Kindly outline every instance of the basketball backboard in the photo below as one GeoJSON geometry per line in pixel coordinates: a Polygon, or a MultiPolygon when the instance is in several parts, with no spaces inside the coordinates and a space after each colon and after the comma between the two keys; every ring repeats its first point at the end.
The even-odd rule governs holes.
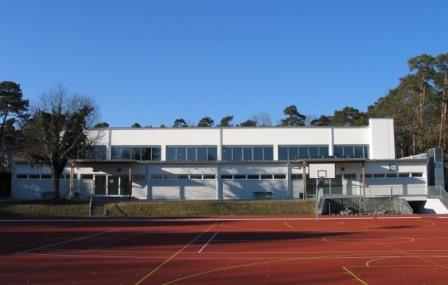
{"type": "Polygon", "coordinates": [[[335,178],[335,164],[333,163],[325,163],[327,164],[321,163],[312,163],[314,164],[309,164],[309,172],[310,178],[335,178]]]}

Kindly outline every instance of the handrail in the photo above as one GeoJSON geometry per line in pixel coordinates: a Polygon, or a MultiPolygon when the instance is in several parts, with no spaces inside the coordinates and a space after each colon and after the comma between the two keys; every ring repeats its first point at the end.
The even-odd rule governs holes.
{"type": "Polygon", "coordinates": [[[92,214],[93,208],[92,210],[93,204],[93,192],[90,197],[89,208],[89,216],[92,216],[92,214]]]}

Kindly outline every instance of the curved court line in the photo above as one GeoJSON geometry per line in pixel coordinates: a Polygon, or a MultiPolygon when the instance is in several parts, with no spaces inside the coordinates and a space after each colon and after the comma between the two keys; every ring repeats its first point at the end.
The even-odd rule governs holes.
{"type": "Polygon", "coordinates": [[[149,277],[155,273],[176,257],[178,255],[185,249],[200,238],[203,234],[207,233],[216,223],[214,223],[207,228],[195,237],[188,243],[175,253],[170,256],[163,262],[135,283],[134,285],[139,285],[149,277]]]}
{"type": "MultiPolygon", "coordinates": [[[[261,265],[276,263],[293,261],[304,260],[317,260],[322,259],[326,260],[332,256],[320,256],[318,257],[305,257],[291,258],[279,260],[270,260],[250,263],[230,266],[217,268],[180,277],[170,281],[161,284],[164,285],[168,285],[196,277],[218,272],[234,269],[247,267],[261,265]]],[[[346,257],[337,256],[334,258],[352,258],[356,259],[363,258],[367,258],[364,256],[360,257],[355,255],[353,256],[344,256],[346,257]]],[[[361,279],[363,285],[369,285],[361,279]]],[[[353,273],[349,275],[351,275],[356,278],[356,277],[352,275],[353,273]]],[[[393,256],[396,257],[401,257],[399,256],[393,256]]]]}

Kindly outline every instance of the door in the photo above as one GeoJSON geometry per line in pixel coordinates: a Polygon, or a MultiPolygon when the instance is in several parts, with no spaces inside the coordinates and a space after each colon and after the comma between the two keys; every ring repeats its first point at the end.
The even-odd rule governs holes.
{"type": "Polygon", "coordinates": [[[95,175],[94,178],[94,194],[97,195],[106,195],[106,176],[104,175],[95,175]]]}
{"type": "Polygon", "coordinates": [[[129,176],[127,175],[122,175],[124,176],[120,176],[120,195],[121,195],[125,196],[130,195],[130,189],[129,176]]]}
{"type": "Polygon", "coordinates": [[[3,172],[1,173],[0,174],[0,198],[4,199],[5,198],[10,198],[11,192],[11,173],[3,172]]]}
{"type": "Polygon", "coordinates": [[[118,176],[110,175],[112,176],[108,176],[108,195],[119,195],[119,176],[118,176]]]}

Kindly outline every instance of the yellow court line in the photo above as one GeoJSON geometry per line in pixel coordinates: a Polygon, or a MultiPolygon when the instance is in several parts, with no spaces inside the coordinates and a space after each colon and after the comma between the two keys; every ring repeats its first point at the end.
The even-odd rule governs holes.
{"type": "Polygon", "coordinates": [[[284,223],[288,228],[292,229],[293,228],[289,223],[285,222],[284,223]]]}
{"type": "Polygon", "coordinates": [[[142,283],[145,280],[163,267],[172,260],[184,250],[193,243],[198,240],[201,236],[209,231],[216,223],[215,223],[211,225],[202,232],[199,234],[188,243],[175,253],[167,258],[165,261],[155,268],[150,272],[144,276],[133,285],[138,285],[142,283]]]}
{"type": "Polygon", "coordinates": [[[364,280],[359,277],[354,273],[347,268],[346,266],[342,266],[341,268],[347,273],[352,276],[355,280],[364,285],[368,285],[368,283],[364,281],[364,280]]]}

